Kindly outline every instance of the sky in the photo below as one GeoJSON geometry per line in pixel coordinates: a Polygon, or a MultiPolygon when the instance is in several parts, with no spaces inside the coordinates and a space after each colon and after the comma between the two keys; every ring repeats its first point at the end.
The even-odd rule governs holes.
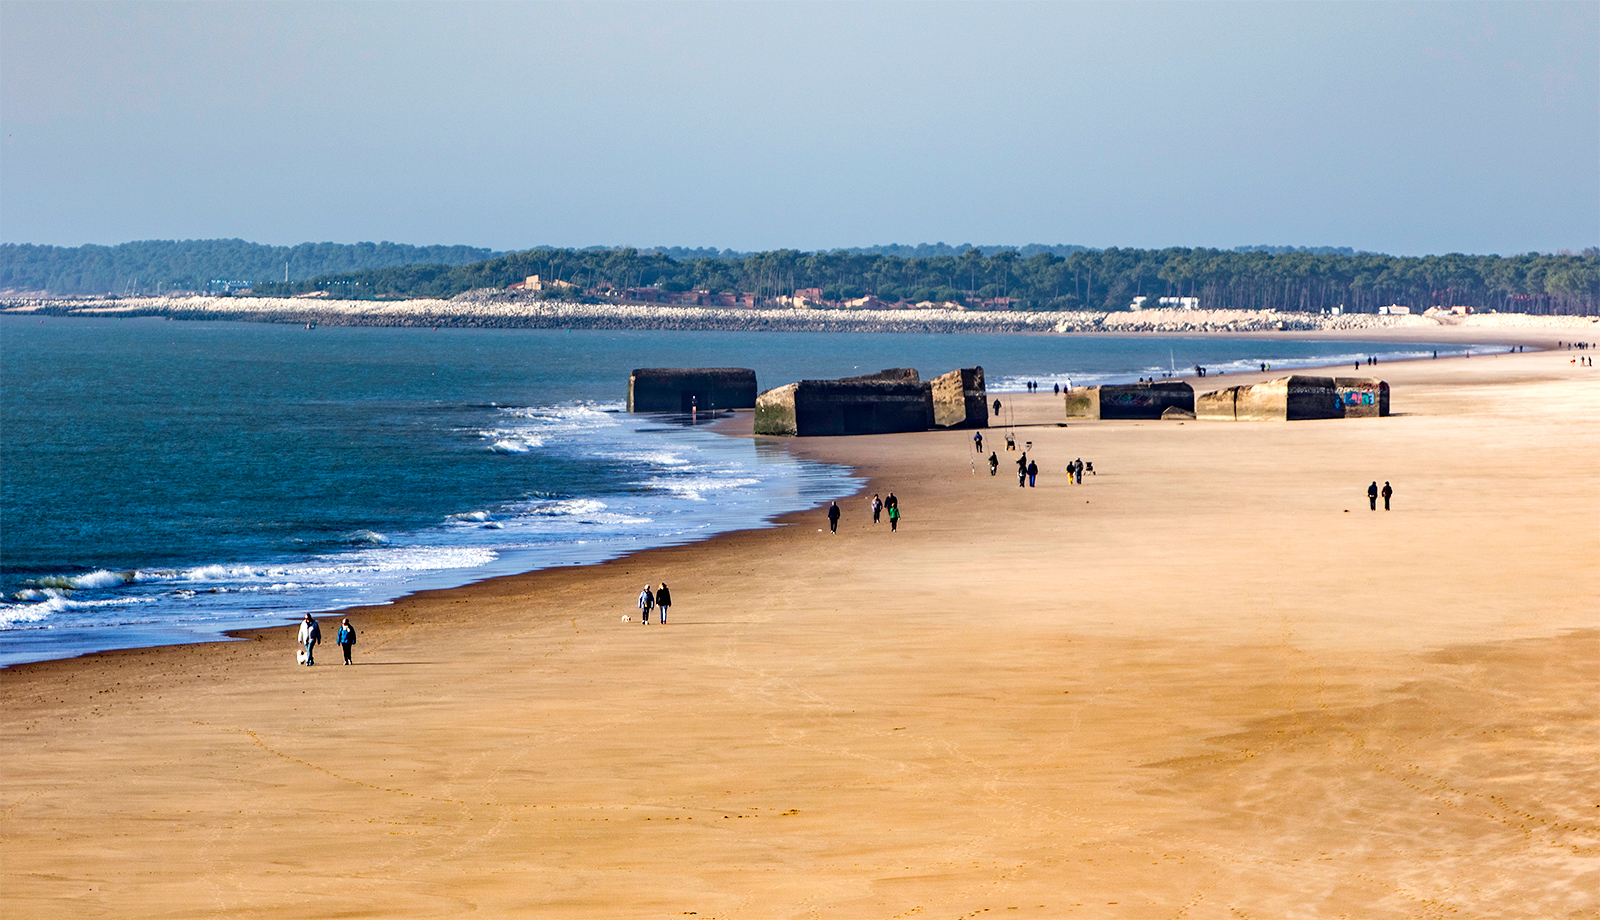
{"type": "Polygon", "coordinates": [[[813,249],[924,242],[1155,247],[1269,245],[1344,246],[1393,254],[1546,252],[1600,245],[1600,3],[692,3],[111,3],[30,3],[0,2],[0,242],[64,244],[235,237],[266,243],[381,241],[494,247],[656,245],[813,249]]]}

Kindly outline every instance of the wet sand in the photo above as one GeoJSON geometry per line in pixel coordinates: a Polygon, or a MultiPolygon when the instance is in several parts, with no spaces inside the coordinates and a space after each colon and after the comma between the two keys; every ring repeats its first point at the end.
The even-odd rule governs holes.
{"type": "Polygon", "coordinates": [[[796,441],[798,452],[855,466],[871,479],[832,537],[821,509],[789,517],[782,526],[639,554],[607,564],[510,577],[349,613],[362,632],[352,668],[325,644],[314,669],[295,666],[289,630],[259,630],[243,642],[115,652],[0,671],[0,912],[7,917],[978,917],[1592,917],[1600,910],[1600,488],[1600,373],[1553,352],[1394,364],[1376,369],[1394,386],[1392,418],[1286,423],[1064,422],[1055,396],[1001,395],[1042,469],[1037,488],[1019,489],[997,428],[985,433],[1004,461],[991,479],[965,431],[796,441]],[[644,581],[671,583],[676,603],[668,625],[640,626],[632,603],[644,581]],[[869,522],[867,495],[898,494],[905,516],[899,534],[869,522]],[[1365,487],[1392,481],[1394,510],[1368,511],[1365,487]],[[1062,469],[1074,456],[1093,461],[1098,474],[1070,486],[1062,469]]]}

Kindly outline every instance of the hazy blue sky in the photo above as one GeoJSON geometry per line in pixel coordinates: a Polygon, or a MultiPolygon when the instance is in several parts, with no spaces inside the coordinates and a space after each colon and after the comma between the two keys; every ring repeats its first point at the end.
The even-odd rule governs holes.
{"type": "Polygon", "coordinates": [[[0,240],[70,245],[158,238],[238,237],[268,243],[376,240],[492,246],[623,244],[812,249],[894,242],[1077,243],[1094,246],[1345,245],[1395,253],[1552,251],[1600,244],[1600,4],[1313,3],[797,4],[92,4],[0,2],[0,240]]]}

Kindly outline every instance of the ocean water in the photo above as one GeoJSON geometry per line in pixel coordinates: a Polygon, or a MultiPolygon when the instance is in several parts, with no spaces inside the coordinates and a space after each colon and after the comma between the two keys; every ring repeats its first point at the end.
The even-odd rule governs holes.
{"type": "Polygon", "coordinates": [[[860,486],[849,470],[792,458],[779,442],[724,437],[677,417],[628,415],[622,411],[628,372],[642,366],[753,366],[763,388],[796,379],[843,376],[904,365],[928,375],[981,363],[995,392],[1021,390],[1024,382],[1116,382],[1201,364],[1214,371],[1338,364],[1376,353],[1384,361],[1431,354],[1432,345],[1374,352],[1369,344],[1280,340],[858,334],[390,329],[0,316],[0,666],[102,649],[216,639],[224,628],[289,622],[304,613],[389,601],[406,593],[554,566],[595,563],[631,551],[767,524],[776,516],[850,494],[860,486]]]}

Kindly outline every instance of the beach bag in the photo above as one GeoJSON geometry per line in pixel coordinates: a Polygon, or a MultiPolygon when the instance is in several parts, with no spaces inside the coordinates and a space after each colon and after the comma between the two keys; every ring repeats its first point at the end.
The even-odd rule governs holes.
{"type": "Polygon", "coordinates": [[[297,663],[301,665],[305,664],[307,660],[307,653],[305,647],[300,647],[296,653],[297,663]]]}

